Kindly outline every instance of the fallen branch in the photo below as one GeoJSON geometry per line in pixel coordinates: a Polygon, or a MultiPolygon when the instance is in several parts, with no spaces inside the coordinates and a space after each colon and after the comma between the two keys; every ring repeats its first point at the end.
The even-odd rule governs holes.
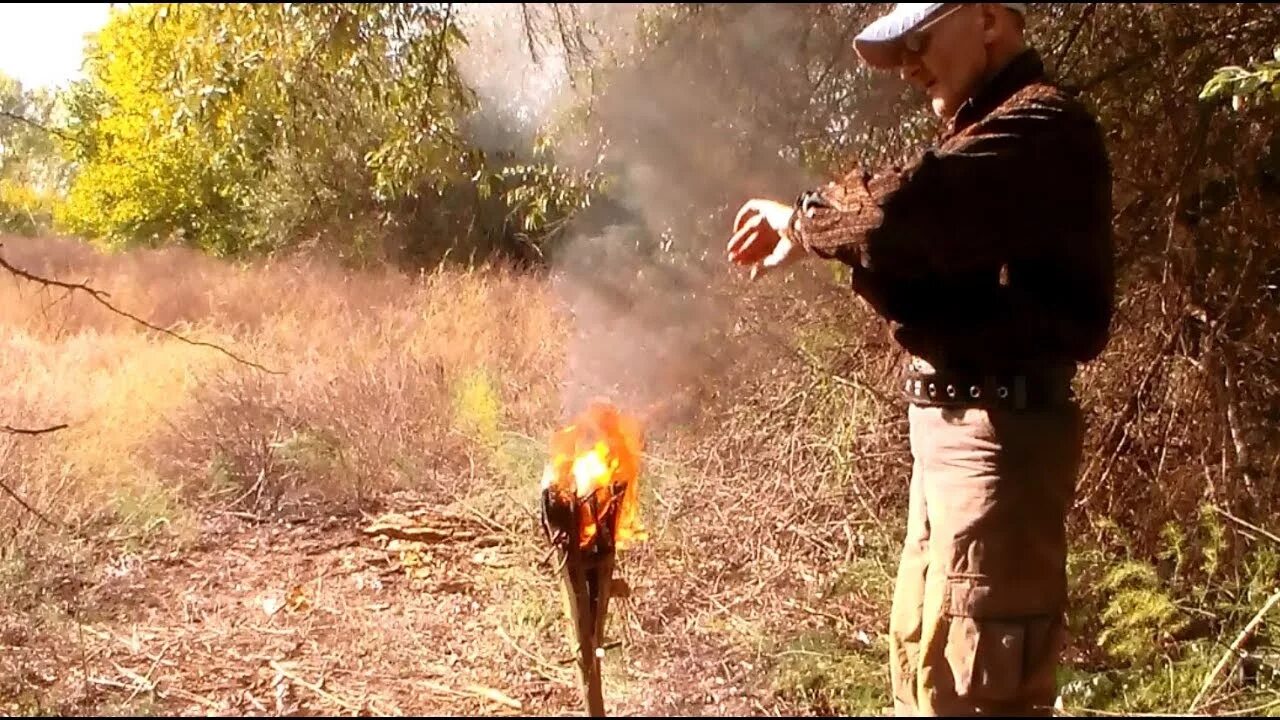
{"type": "Polygon", "coordinates": [[[455,689],[433,681],[425,681],[422,686],[442,694],[457,697],[474,697],[489,700],[506,706],[519,711],[523,709],[522,703],[498,690],[474,684],[469,684],[462,690],[455,689]]]}
{"type": "MultiPolygon", "coordinates": [[[[518,653],[541,667],[545,672],[539,671],[538,674],[548,681],[556,683],[575,690],[576,685],[571,681],[553,674],[561,669],[546,659],[523,648],[506,632],[502,626],[498,625],[496,629],[498,636],[518,653]]],[[[561,666],[567,665],[575,661],[572,657],[560,663],[561,666]]]]}
{"type": "Polygon", "coordinates": [[[156,688],[156,684],[153,678],[156,671],[173,643],[171,642],[165,646],[154,660],[150,668],[145,676],[138,676],[137,673],[117,665],[117,667],[122,673],[132,676],[135,681],[140,680],[143,681],[137,685],[134,691],[125,701],[125,705],[129,705],[139,692],[155,692],[156,688]]]}
{"type": "Polygon", "coordinates": [[[411,514],[391,513],[380,517],[360,531],[367,536],[384,538],[391,540],[429,544],[454,542],[459,543],[469,543],[476,547],[492,547],[504,545],[504,538],[494,533],[487,533],[477,528],[477,524],[467,518],[438,513],[416,512],[411,514]]]}
{"type": "Polygon", "coordinates": [[[271,370],[255,362],[242,358],[217,344],[189,339],[171,330],[160,327],[124,310],[117,308],[106,299],[108,294],[82,283],[73,283],[46,278],[16,267],[0,256],[0,266],[16,276],[49,287],[56,287],[72,291],[82,291],[112,312],[135,322],[149,329],[163,334],[190,345],[210,348],[227,356],[240,363],[270,374],[282,375],[282,372],[271,370]]]}
{"type": "Polygon", "coordinates": [[[114,688],[124,690],[128,690],[134,687],[133,685],[120,682],[109,678],[93,676],[89,676],[87,682],[91,685],[114,688]]]}
{"type": "Polygon", "coordinates": [[[1217,716],[1234,717],[1248,716],[1253,717],[1262,716],[1264,712],[1280,706],[1280,698],[1258,705],[1244,709],[1216,713],[1217,716]]]}
{"type": "Polygon", "coordinates": [[[172,687],[160,693],[160,697],[172,696],[196,703],[216,712],[223,712],[227,708],[210,699],[203,697],[177,687],[172,687]]]}
{"type": "Polygon", "coordinates": [[[410,542],[433,543],[449,541],[468,541],[476,539],[476,533],[464,530],[444,530],[428,527],[399,527],[384,525],[377,525],[365,528],[362,532],[367,535],[384,537],[391,539],[410,542]]]}
{"type": "Polygon", "coordinates": [[[1276,590],[1267,600],[1261,608],[1241,632],[1211,672],[1206,678],[1202,687],[1188,709],[1188,714],[1196,712],[1199,707],[1210,691],[1218,682],[1221,676],[1238,662],[1242,653],[1241,649],[1256,632],[1266,615],[1280,600],[1280,590],[1276,590]]]}
{"type": "Polygon", "coordinates": [[[275,685],[282,678],[288,679],[296,685],[314,693],[323,699],[342,708],[355,713],[363,713],[366,709],[373,710],[374,708],[356,704],[334,695],[326,691],[318,685],[308,682],[275,660],[269,662],[272,670],[276,672],[276,681],[271,684],[275,685]]]}

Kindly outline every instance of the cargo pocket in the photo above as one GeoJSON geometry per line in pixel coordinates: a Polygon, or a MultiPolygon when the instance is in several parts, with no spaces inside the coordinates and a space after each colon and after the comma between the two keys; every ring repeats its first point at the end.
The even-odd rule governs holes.
{"type": "Polygon", "coordinates": [[[1047,633],[1050,614],[1025,602],[1017,584],[996,587],[981,578],[956,578],[949,581],[947,607],[947,637],[944,654],[952,673],[956,696],[971,702],[1009,702],[1022,696],[1027,688],[1029,665],[1038,661],[1031,657],[1046,645],[1040,634],[1047,633]]]}

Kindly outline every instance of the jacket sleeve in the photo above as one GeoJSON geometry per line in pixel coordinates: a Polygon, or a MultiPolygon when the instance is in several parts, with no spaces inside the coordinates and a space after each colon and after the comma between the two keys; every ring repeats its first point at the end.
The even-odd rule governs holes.
{"type": "Polygon", "coordinates": [[[1055,133],[1062,110],[1051,102],[1029,99],[989,116],[937,149],[931,149],[906,168],[892,167],[873,173],[860,169],[800,197],[790,232],[810,253],[850,265],[864,284],[882,294],[892,292],[893,283],[963,274],[1000,263],[1011,241],[1021,233],[1013,218],[1027,214],[1014,206],[1035,193],[1035,177],[1054,172],[1055,133]]]}

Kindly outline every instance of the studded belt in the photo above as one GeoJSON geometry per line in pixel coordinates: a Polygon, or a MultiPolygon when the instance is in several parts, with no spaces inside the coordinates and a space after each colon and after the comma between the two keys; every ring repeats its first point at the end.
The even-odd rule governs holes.
{"type": "Polygon", "coordinates": [[[1032,409],[1053,407],[1071,402],[1075,398],[1069,373],[1028,373],[990,374],[937,371],[922,372],[909,369],[905,374],[901,389],[906,400],[916,405],[970,407],[1003,407],[1013,409],[1032,409]]]}

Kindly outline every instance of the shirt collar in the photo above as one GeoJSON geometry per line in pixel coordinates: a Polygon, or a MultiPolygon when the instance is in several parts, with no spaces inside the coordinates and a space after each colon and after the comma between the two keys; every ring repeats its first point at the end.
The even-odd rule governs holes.
{"type": "Polygon", "coordinates": [[[1045,70],[1042,58],[1036,50],[1028,48],[1017,55],[983,84],[978,89],[956,112],[951,122],[951,132],[957,132],[967,127],[985,116],[1018,91],[1030,84],[1044,78],[1045,70]]]}

